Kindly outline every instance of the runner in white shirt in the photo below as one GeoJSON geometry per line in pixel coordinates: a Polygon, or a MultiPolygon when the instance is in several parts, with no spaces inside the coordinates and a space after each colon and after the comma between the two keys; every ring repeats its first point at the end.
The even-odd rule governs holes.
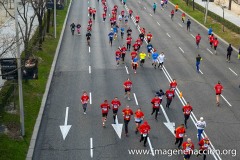
{"type": "Polygon", "coordinates": [[[158,59],[158,65],[159,63],[158,68],[160,67],[160,69],[162,69],[165,58],[164,52],[163,52],[158,56],[157,61],[158,59]]]}
{"type": "Polygon", "coordinates": [[[197,121],[196,126],[197,126],[198,134],[197,133],[198,137],[199,142],[202,138],[202,136],[201,136],[206,126],[206,122],[204,121],[203,116],[202,118],[201,116],[199,121],[197,121]]]}

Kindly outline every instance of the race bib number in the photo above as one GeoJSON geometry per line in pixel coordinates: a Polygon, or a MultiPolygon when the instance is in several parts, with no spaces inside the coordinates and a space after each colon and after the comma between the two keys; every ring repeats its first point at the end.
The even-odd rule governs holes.
{"type": "Polygon", "coordinates": [[[107,111],[107,108],[102,108],[103,111],[107,111]]]}
{"type": "Polygon", "coordinates": [[[130,117],[131,116],[126,116],[124,117],[128,119],[130,117]]]}
{"type": "Polygon", "coordinates": [[[116,105],[114,105],[114,108],[117,109],[119,107],[116,105]]]}
{"type": "Polygon", "coordinates": [[[183,137],[184,134],[179,134],[179,137],[183,137]]]}
{"type": "Polygon", "coordinates": [[[143,137],[146,137],[147,136],[146,132],[144,135],[143,133],[143,137]]]}

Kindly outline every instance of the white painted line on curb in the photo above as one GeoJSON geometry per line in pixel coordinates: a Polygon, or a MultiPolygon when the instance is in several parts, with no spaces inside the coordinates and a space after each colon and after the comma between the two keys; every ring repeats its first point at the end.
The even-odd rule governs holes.
{"type": "Polygon", "coordinates": [[[125,67],[127,74],[129,74],[128,69],[128,67],[126,65],[125,67]]]}
{"type": "Polygon", "coordinates": [[[170,33],[166,33],[169,38],[170,38],[172,37],[168,34],[170,33]]]}
{"type": "Polygon", "coordinates": [[[90,99],[90,104],[92,104],[92,96],[91,92],[89,93],[90,99]]]}
{"type": "Polygon", "coordinates": [[[157,23],[160,27],[160,23],[158,22],[157,23]]]}
{"type": "Polygon", "coordinates": [[[222,94],[221,96],[226,102],[231,108],[232,106],[222,94]]]}
{"type": "Polygon", "coordinates": [[[192,33],[191,36],[195,39],[194,35],[192,33]]]}
{"type": "Polygon", "coordinates": [[[92,159],[93,157],[93,140],[94,139],[90,138],[90,155],[92,159]]]}
{"type": "Polygon", "coordinates": [[[184,27],[179,23],[177,24],[181,27],[184,27]]]}
{"type": "Polygon", "coordinates": [[[137,105],[138,105],[138,101],[135,93],[133,93],[136,104],[137,105]]]}
{"type": "Polygon", "coordinates": [[[150,141],[150,138],[148,136],[147,139],[152,155],[153,156],[155,156],[152,145],[150,141]]]}
{"type": "Polygon", "coordinates": [[[183,49],[180,47],[178,48],[184,53],[183,49]]]}
{"type": "Polygon", "coordinates": [[[89,74],[91,74],[91,66],[89,66],[89,74]]]}
{"type": "Polygon", "coordinates": [[[152,14],[149,15],[152,16],[152,14]]]}
{"type": "Polygon", "coordinates": [[[146,7],[143,8],[146,10],[146,7]]]}
{"type": "Polygon", "coordinates": [[[230,68],[228,69],[237,76],[238,76],[238,74],[230,68]]]}
{"type": "Polygon", "coordinates": [[[208,51],[212,54],[213,54],[213,52],[207,48],[208,51]]]}
{"type": "Polygon", "coordinates": [[[89,54],[91,52],[91,48],[89,46],[89,54]]]}

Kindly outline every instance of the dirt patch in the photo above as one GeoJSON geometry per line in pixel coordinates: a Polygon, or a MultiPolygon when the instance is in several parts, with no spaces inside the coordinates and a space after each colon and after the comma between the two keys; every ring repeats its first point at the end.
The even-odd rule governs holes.
{"type": "Polygon", "coordinates": [[[15,140],[22,140],[22,137],[20,131],[20,124],[18,124],[15,122],[11,122],[6,125],[5,134],[9,136],[11,138],[15,140]]]}

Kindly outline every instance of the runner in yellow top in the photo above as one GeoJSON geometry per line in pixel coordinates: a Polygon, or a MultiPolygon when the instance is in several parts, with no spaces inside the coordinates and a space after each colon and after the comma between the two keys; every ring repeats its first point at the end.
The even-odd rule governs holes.
{"type": "Polygon", "coordinates": [[[177,12],[179,7],[177,3],[175,6],[175,12],[177,12]]]}
{"type": "Polygon", "coordinates": [[[140,66],[144,66],[143,65],[145,61],[146,53],[145,54],[142,50],[140,54],[139,53],[140,61],[140,66]]]}

